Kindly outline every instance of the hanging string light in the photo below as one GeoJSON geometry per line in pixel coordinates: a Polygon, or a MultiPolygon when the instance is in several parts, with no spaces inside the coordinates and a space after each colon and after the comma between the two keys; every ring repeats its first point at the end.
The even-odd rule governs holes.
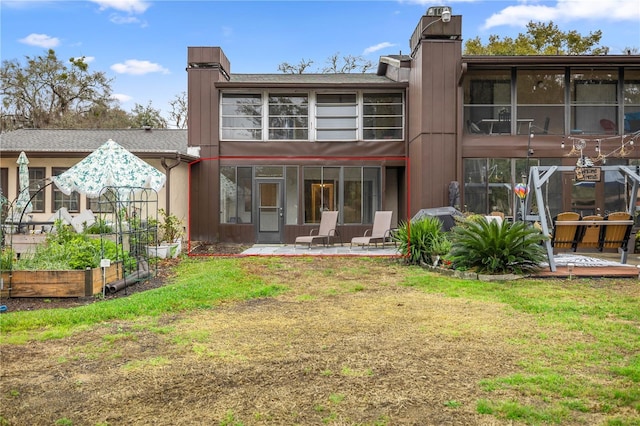
{"type": "MultiPolygon", "coordinates": [[[[583,137],[566,136],[570,142],[571,150],[566,156],[579,156],[577,163],[577,167],[590,167],[597,163],[605,164],[608,157],[626,157],[633,151],[635,141],[640,138],[640,131],[630,134],[601,138],[596,138],[592,139],[583,137]],[[616,140],[620,138],[620,146],[607,153],[602,152],[606,141],[616,140]],[[593,159],[584,154],[588,146],[595,142],[594,150],[597,156],[593,159]]],[[[560,147],[564,149],[565,145],[564,136],[560,147]]]]}

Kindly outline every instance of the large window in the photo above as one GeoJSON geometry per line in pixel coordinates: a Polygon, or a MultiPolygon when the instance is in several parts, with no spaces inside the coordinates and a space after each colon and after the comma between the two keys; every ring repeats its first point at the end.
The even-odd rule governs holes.
{"type": "MultiPolygon", "coordinates": [[[[61,208],[65,208],[72,213],[76,213],[80,211],[80,194],[74,191],[70,195],[66,195],[56,187],[54,184],[52,187],[53,196],[53,200],[52,211],[56,211],[61,208]]],[[[52,170],[52,175],[57,176],[61,174],[67,170],[66,168],[57,168],[53,167],[52,170]]]]}
{"type": "Polygon", "coordinates": [[[550,69],[540,70],[529,70],[523,69],[517,71],[517,122],[516,131],[520,134],[527,134],[530,122],[534,133],[564,134],[564,103],[565,93],[564,70],[554,70],[550,69]]]}
{"type": "Polygon", "coordinates": [[[625,133],[631,133],[640,131],[640,69],[626,69],[624,76],[624,91],[623,95],[624,99],[624,129],[625,133]]]}
{"type": "Polygon", "coordinates": [[[221,134],[221,139],[244,140],[262,140],[262,98],[261,94],[243,94],[225,93],[222,98],[221,115],[222,113],[221,134]]]}
{"type": "Polygon", "coordinates": [[[573,69],[571,73],[571,132],[575,134],[618,134],[617,103],[617,92],[618,72],[614,70],[587,70],[573,69]]]}
{"type": "Polygon", "coordinates": [[[381,94],[367,94],[365,93],[363,97],[363,140],[369,140],[392,139],[402,139],[403,123],[403,98],[401,93],[381,94]]]}
{"type": "Polygon", "coordinates": [[[269,94],[269,140],[308,140],[308,95],[281,94],[269,94]]]}
{"type": "Polygon", "coordinates": [[[327,210],[339,210],[343,212],[342,223],[351,224],[372,223],[374,212],[380,209],[381,201],[381,172],[379,167],[312,167],[304,167],[304,223],[319,223],[322,211],[327,210]]]}
{"type": "Polygon", "coordinates": [[[357,136],[357,109],[356,94],[318,94],[316,100],[316,140],[355,140],[357,136]]]}
{"type": "Polygon", "coordinates": [[[511,70],[492,70],[490,71],[475,71],[469,74],[464,84],[464,106],[467,131],[473,133],[498,134],[511,132],[511,70]]]}
{"type": "Polygon", "coordinates": [[[221,124],[220,137],[224,140],[265,141],[307,141],[312,140],[325,141],[384,140],[402,140],[404,136],[404,96],[402,92],[390,93],[374,93],[355,91],[351,93],[289,93],[267,92],[248,94],[230,92],[222,94],[221,109],[221,124]]]}
{"type": "Polygon", "coordinates": [[[244,167],[222,166],[220,173],[220,223],[252,223],[252,167],[244,167]]]}
{"type": "Polygon", "coordinates": [[[499,71],[479,69],[470,70],[464,78],[464,121],[466,133],[485,134],[527,134],[530,122],[534,133],[589,135],[617,135],[622,132],[632,133],[640,130],[640,67],[599,69],[575,67],[534,69],[513,67],[509,70],[499,71]]]}

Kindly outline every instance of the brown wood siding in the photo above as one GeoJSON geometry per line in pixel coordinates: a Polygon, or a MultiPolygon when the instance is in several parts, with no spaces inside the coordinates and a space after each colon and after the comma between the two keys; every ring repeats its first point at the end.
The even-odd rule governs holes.
{"type": "Polygon", "coordinates": [[[331,157],[341,160],[356,159],[366,157],[376,157],[405,158],[405,141],[388,141],[365,142],[358,142],[220,142],[220,156],[225,157],[233,157],[237,156],[248,157],[271,157],[283,159],[296,157],[309,159],[331,157]]]}
{"type": "Polygon", "coordinates": [[[192,165],[191,171],[190,202],[190,215],[191,219],[190,228],[190,239],[197,241],[218,241],[219,237],[218,233],[219,217],[219,161],[211,151],[216,148],[210,147],[203,147],[201,153],[204,159],[192,165]]]}
{"type": "Polygon", "coordinates": [[[218,90],[214,87],[217,81],[226,79],[225,73],[230,72],[230,64],[221,49],[217,47],[188,47],[188,101],[189,117],[188,134],[189,146],[201,146],[200,156],[202,160],[192,165],[190,177],[190,239],[196,241],[205,241],[210,242],[219,240],[219,114],[219,100],[218,90]]]}
{"type": "Polygon", "coordinates": [[[410,80],[409,99],[409,152],[411,172],[410,181],[410,217],[422,208],[447,206],[449,202],[448,189],[450,182],[459,179],[459,168],[457,142],[458,116],[458,81],[460,69],[461,41],[457,40],[423,40],[416,52],[410,80]]]}

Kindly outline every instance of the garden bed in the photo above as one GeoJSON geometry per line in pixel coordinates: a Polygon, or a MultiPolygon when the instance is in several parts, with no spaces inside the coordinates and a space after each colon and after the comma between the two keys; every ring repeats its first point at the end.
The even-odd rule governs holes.
{"type": "MultiPolygon", "coordinates": [[[[31,271],[27,270],[3,271],[1,274],[0,297],[28,297],[41,298],[48,297],[55,298],[78,297],[88,297],[102,292],[103,280],[102,267],[83,270],[64,270],[60,271],[46,270],[31,271]]],[[[105,269],[107,284],[123,278],[123,268],[119,261],[105,269]]]]}

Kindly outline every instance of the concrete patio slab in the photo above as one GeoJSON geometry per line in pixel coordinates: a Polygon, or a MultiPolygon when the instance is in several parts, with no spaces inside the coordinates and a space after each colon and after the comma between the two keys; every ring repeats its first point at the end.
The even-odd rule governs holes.
{"type": "Polygon", "coordinates": [[[402,256],[397,247],[387,245],[383,248],[380,244],[378,247],[373,246],[369,247],[355,246],[351,249],[349,245],[332,245],[328,246],[318,245],[314,245],[309,248],[301,245],[296,246],[289,244],[256,244],[240,254],[249,256],[254,255],[258,256],[262,255],[287,256],[402,256]]]}

